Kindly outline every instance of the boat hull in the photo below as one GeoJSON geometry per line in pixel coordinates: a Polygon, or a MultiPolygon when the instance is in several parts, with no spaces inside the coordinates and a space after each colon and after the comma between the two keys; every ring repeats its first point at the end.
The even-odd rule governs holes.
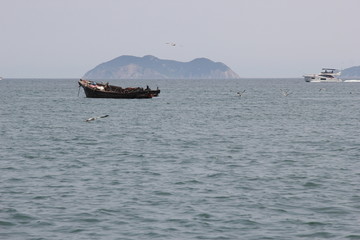
{"type": "Polygon", "coordinates": [[[317,76],[318,75],[313,76],[315,75],[305,75],[304,78],[305,82],[322,83],[326,83],[326,82],[331,83],[340,82],[344,82],[341,79],[333,77],[332,78],[317,76]]]}
{"type": "Polygon", "coordinates": [[[107,92],[103,92],[83,87],[86,97],[91,98],[126,98],[130,99],[141,98],[152,98],[152,96],[151,94],[141,93],[130,93],[124,94],[107,92]]]}

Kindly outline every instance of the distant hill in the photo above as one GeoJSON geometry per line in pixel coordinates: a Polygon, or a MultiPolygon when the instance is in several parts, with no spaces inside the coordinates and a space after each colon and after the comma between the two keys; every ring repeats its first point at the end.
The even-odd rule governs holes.
{"type": "Polygon", "coordinates": [[[198,58],[188,62],[182,62],[171,60],[165,60],[149,55],[143,57],[139,57],[124,55],[104,63],[100,64],[85,74],[83,78],[88,79],[235,79],[240,77],[237,74],[224,64],[220,62],[214,62],[206,58],[198,58]]]}
{"type": "Polygon", "coordinates": [[[360,79],[360,66],[352,66],[354,67],[347,68],[343,70],[342,69],[341,78],[346,79],[360,79]]]}

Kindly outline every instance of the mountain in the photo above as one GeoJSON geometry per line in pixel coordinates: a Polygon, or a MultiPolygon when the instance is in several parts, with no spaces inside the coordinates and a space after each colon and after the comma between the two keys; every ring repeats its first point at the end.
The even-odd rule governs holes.
{"type": "Polygon", "coordinates": [[[342,69],[341,78],[346,79],[360,79],[360,66],[352,66],[354,67],[347,68],[343,70],[342,69]]]}
{"type": "Polygon", "coordinates": [[[104,63],[100,64],[85,74],[83,78],[90,79],[231,79],[240,78],[237,74],[224,64],[220,62],[214,62],[206,58],[198,58],[188,62],[182,62],[171,60],[165,60],[149,55],[143,57],[139,57],[124,55],[104,63]]]}

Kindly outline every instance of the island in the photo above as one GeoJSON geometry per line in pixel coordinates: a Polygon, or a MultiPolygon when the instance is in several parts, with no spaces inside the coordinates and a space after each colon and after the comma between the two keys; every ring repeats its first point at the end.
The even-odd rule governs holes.
{"type": "Polygon", "coordinates": [[[360,79],[360,66],[354,66],[352,67],[347,68],[343,70],[342,70],[341,74],[341,78],[344,79],[360,79]]]}
{"type": "Polygon", "coordinates": [[[173,60],[164,60],[151,55],[147,55],[142,57],[124,55],[98,65],[83,76],[84,79],[238,79],[240,76],[233,71],[227,66],[224,63],[212,61],[206,58],[197,58],[188,62],[181,62],[173,60]]]}

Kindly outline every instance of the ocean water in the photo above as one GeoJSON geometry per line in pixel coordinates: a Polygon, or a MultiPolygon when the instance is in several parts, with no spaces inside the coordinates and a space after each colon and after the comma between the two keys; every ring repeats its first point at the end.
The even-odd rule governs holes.
{"type": "Polygon", "coordinates": [[[121,240],[160,239],[360,239],[360,83],[306,83],[301,79],[195,80],[110,81],[114,85],[160,87],[160,97],[151,99],[85,99],[83,91],[79,91],[76,79],[6,79],[1,81],[0,110],[0,239],[117,239],[121,240]],[[106,114],[110,116],[85,123],[88,118],[106,114]],[[280,89],[291,93],[286,97],[280,89]],[[236,93],[246,90],[241,97],[236,93]]]}

